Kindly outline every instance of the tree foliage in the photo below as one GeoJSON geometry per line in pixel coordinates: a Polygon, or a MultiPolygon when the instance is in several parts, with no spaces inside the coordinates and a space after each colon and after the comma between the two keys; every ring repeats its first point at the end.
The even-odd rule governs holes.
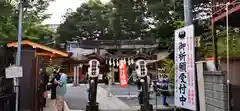
{"type": "MultiPolygon", "coordinates": [[[[28,5],[25,3],[24,2],[25,9],[24,7],[23,27],[23,39],[29,39],[33,40],[37,42],[45,38],[45,36],[51,36],[53,33],[54,32],[47,28],[47,26],[41,25],[41,22],[50,16],[48,15],[43,13],[46,9],[48,6],[50,1],[53,1],[51,0],[38,0],[33,2],[32,1],[31,5],[26,6],[28,5]]],[[[0,3],[0,8],[1,6],[0,15],[0,20],[1,18],[0,25],[0,44],[4,44],[9,41],[16,40],[17,38],[18,17],[18,12],[19,14],[18,7],[18,2],[15,0],[6,0],[1,2],[0,3]]]]}
{"type": "Polygon", "coordinates": [[[60,43],[67,40],[80,39],[86,39],[90,40],[99,39],[133,39],[146,37],[148,33],[149,26],[145,20],[146,8],[144,2],[135,1],[129,0],[125,0],[120,2],[119,0],[115,0],[106,4],[101,3],[100,0],[91,0],[87,3],[83,4],[78,8],[76,12],[66,13],[65,22],[61,24],[58,30],[59,38],[57,39],[60,43]]]}
{"type": "Polygon", "coordinates": [[[183,10],[181,1],[167,0],[161,0],[163,1],[155,0],[113,0],[106,4],[101,3],[100,0],[91,0],[87,3],[83,4],[78,8],[76,12],[66,13],[65,22],[61,24],[57,32],[60,36],[56,39],[58,43],[64,42],[68,40],[83,39],[93,40],[96,39],[144,39],[155,38],[160,40],[159,46],[163,49],[172,48],[173,37],[173,33],[175,29],[183,26],[182,17],[183,10]]]}
{"type": "Polygon", "coordinates": [[[111,15],[109,15],[112,9],[107,7],[111,7],[111,5],[107,5],[103,4],[99,1],[91,1],[88,3],[82,4],[81,7],[78,8],[76,12],[72,12],[66,13],[65,17],[65,21],[63,24],[62,23],[58,29],[58,34],[60,35],[57,39],[57,41],[64,42],[62,41],[77,39],[75,38],[87,39],[91,40],[101,38],[103,39],[108,37],[111,33],[109,22],[110,22],[109,19],[111,15]]]}
{"type": "MultiPolygon", "coordinates": [[[[65,21],[61,24],[57,32],[59,36],[57,39],[57,43],[66,42],[64,41],[71,40],[86,39],[90,40],[101,39],[142,39],[155,38],[159,40],[159,49],[165,49],[172,50],[174,45],[174,32],[175,30],[184,26],[183,17],[184,19],[183,0],[118,0],[112,0],[111,2],[104,4],[99,1],[101,0],[90,0],[90,1],[82,5],[78,8],[76,12],[72,12],[66,13],[65,17],[65,21]]],[[[211,32],[210,25],[210,16],[211,12],[210,3],[208,0],[193,0],[193,12],[196,36],[204,35],[208,35],[208,37],[211,32]]]]}

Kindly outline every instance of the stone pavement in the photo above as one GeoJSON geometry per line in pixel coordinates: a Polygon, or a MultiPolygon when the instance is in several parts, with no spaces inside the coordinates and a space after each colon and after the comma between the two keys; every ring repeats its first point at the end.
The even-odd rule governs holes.
{"type": "MultiPolygon", "coordinates": [[[[138,111],[140,108],[138,104],[137,96],[137,92],[134,92],[135,88],[135,86],[131,87],[127,89],[116,87],[115,93],[112,93],[112,95],[113,96],[109,97],[107,91],[102,84],[100,84],[98,85],[97,96],[97,102],[99,102],[99,109],[102,111],[138,111]],[[129,100],[127,93],[128,95],[128,90],[133,91],[131,94],[131,98],[129,100]]],[[[83,84],[82,84],[79,86],[73,87],[73,85],[72,84],[68,84],[67,87],[67,93],[65,96],[65,111],[83,111],[85,110],[88,99],[87,98],[87,85],[83,84]]],[[[48,99],[46,109],[45,107],[44,111],[56,111],[55,108],[55,106],[53,100],[48,99]]],[[[157,103],[157,109],[161,109],[166,111],[173,108],[166,107],[162,105],[158,104],[157,103]]],[[[153,106],[155,110],[156,106],[154,103],[153,106]]]]}
{"type": "Polygon", "coordinates": [[[46,107],[42,110],[45,111],[55,111],[54,103],[53,100],[48,99],[46,105],[46,107]]]}
{"type": "MultiPolygon", "coordinates": [[[[129,85],[128,87],[124,87],[122,88],[118,85],[112,85],[110,91],[110,92],[112,95],[112,97],[105,97],[108,98],[113,98],[117,100],[118,101],[120,101],[129,107],[127,109],[127,106],[125,110],[132,111],[136,111],[140,109],[139,102],[138,104],[138,99],[137,97],[139,92],[138,91],[136,86],[134,85],[129,85]]],[[[163,110],[167,110],[166,111],[174,108],[172,104],[174,103],[173,98],[174,97],[169,97],[167,100],[170,105],[170,107],[167,107],[161,104],[162,102],[162,101],[161,97],[157,96],[157,98],[154,93],[151,100],[150,99],[150,104],[154,105],[153,106],[153,109],[163,110]]],[[[107,92],[104,93],[107,93],[108,88],[107,88],[108,86],[100,84],[98,87],[101,91],[102,89],[107,92]]],[[[111,102],[116,102],[114,101],[113,101],[111,102]]]]}
{"type": "MultiPolygon", "coordinates": [[[[87,95],[88,95],[86,90],[88,86],[84,84],[82,84],[79,86],[73,87],[70,83],[67,87],[67,91],[68,90],[65,96],[65,100],[68,106],[71,111],[78,110],[85,110],[87,102],[88,102],[87,95]]],[[[104,110],[125,110],[130,108],[127,104],[123,102],[119,99],[116,97],[108,97],[107,95],[107,91],[101,87],[99,86],[98,85],[97,96],[97,102],[99,102],[99,109],[104,110]]]]}
{"type": "Polygon", "coordinates": [[[87,94],[86,89],[87,91],[87,85],[83,84],[82,84],[79,86],[74,87],[72,84],[68,84],[67,87],[67,92],[65,96],[65,100],[69,108],[69,109],[74,110],[85,110],[87,102],[88,102],[87,94]]]}
{"type": "Polygon", "coordinates": [[[97,100],[99,103],[99,108],[102,110],[127,110],[131,109],[131,107],[125,103],[121,101],[121,100],[114,96],[109,97],[107,91],[101,87],[99,85],[97,92],[97,100]]]}
{"type": "MultiPolygon", "coordinates": [[[[136,85],[130,85],[127,87],[122,87],[122,88],[118,85],[112,85],[110,89],[111,94],[113,95],[124,102],[130,106],[137,107],[135,106],[139,106],[138,99],[138,93],[139,93],[137,89],[136,85]]],[[[157,103],[157,107],[158,106],[162,106],[162,97],[160,96],[155,96],[155,92],[154,94],[152,94],[151,98],[150,103],[156,106],[157,103]]],[[[171,105],[175,104],[174,103],[174,98],[175,97],[171,96],[167,98],[167,102],[171,105]]],[[[100,86],[106,90],[108,90],[108,86],[104,85],[102,85],[100,86]]],[[[162,107],[158,107],[160,108],[162,107]]]]}
{"type": "MultiPolygon", "coordinates": [[[[48,98],[47,100],[46,107],[44,107],[43,111],[58,111],[56,109],[55,100],[52,100],[48,98]]],[[[70,111],[66,103],[65,104],[64,111],[70,111]]],[[[72,111],[72,110],[71,109],[71,111],[72,111]]]]}

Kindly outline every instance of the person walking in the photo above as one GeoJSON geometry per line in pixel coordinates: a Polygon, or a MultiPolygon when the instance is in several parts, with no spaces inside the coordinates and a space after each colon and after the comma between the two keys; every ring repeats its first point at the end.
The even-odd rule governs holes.
{"type": "Polygon", "coordinates": [[[167,96],[169,96],[168,88],[169,80],[168,76],[165,74],[164,75],[163,74],[160,82],[161,86],[162,100],[163,105],[168,106],[167,100],[167,96]]]}
{"type": "Polygon", "coordinates": [[[106,86],[107,85],[109,84],[108,74],[104,74],[103,76],[103,80],[106,86]]]}
{"type": "Polygon", "coordinates": [[[56,80],[55,79],[58,81],[60,80],[60,76],[58,72],[57,71],[53,71],[54,76],[51,81],[51,99],[56,99],[56,91],[57,83],[56,85],[54,81],[56,80]]]}
{"type": "Polygon", "coordinates": [[[57,108],[57,111],[64,111],[64,95],[66,94],[67,90],[67,75],[64,73],[60,72],[59,75],[60,73],[60,80],[56,80],[55,78],[55,83],[57,84],[56,91],[57,108]]]}

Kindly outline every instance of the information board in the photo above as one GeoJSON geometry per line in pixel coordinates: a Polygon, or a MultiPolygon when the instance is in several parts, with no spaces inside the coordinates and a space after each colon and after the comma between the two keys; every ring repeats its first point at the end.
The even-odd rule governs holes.
{"type": "Polygon", "coordinates": [[[10,66],[6,68],[5,69],[5,74],[6,78],[16,78],[23,77],[23,71],[21,66],[17,66],[13,65],[11,66],[10,66]]]}

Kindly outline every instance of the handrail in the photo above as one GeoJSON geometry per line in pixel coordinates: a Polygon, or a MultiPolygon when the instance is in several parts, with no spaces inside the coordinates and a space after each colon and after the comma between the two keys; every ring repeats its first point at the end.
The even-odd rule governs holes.
{"type": "Polygon", "coordinates": [[[6,94],[2,96],[0,96],[0,100],[14,96],[15,96],[15,93],[10,93],[12,94],[6,94]]]}
{"type": "MultiPolygon", "coordinates": [[[[213,12],[212,15],[216,15],[215,14],[220,12],[220,11],[225,9],[226,6],[224,5],[225,6],[218,6],[221,7],[221,8],[217,10],[217,9],[216,10],[218,11],[213,12]]],[[[211,6],[212,10],[214,8],[217,8],[215,7],[212,6],[217,4],[212,4],[211,6]]],[[[232,1],[229,3],[233,3],[238,1],[236,0],[232,1]]],[[[223,3],[226,4],[228,2],[223,3]]],[[[216,0],[216,1],[217,1],[218,0],[216,0]]],[[[214,3],[215,3],[215,2],[214,1],[214,3]]]]}

